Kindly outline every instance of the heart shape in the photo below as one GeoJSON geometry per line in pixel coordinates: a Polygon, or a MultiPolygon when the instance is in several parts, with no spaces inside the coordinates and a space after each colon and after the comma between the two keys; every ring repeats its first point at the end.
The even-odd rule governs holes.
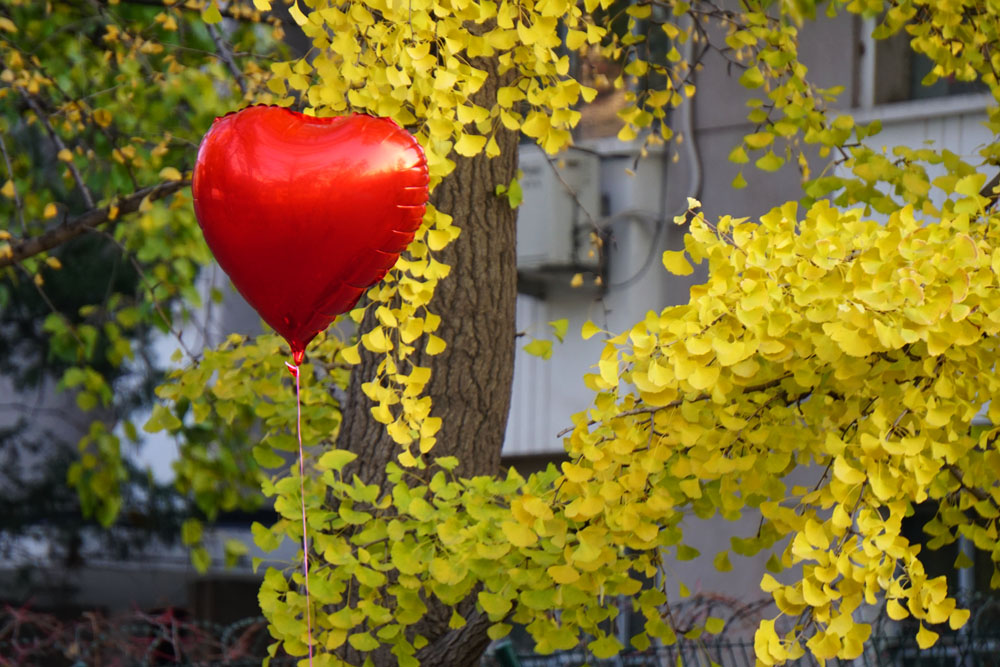
{"type": "Polygon", "coordinates": [[[239,292],[274,330],[288,341],[296,364],[303,362],[306,345],[338,315],[351,309],[367,288],[381,279],[412,239],[421,222],[428,197],[428,172],[424,153],[412,135],[391,120],[363,115],[327,118],[312,117],[276,106],[252,106],[216,119],[200,144],[192,184],[195,213],[211,251],[239,292]]]}

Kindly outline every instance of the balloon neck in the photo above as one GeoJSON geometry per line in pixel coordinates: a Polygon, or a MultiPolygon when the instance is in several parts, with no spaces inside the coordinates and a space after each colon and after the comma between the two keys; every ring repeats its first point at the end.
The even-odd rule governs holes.
{"type": "Polygon", "coordinates": [[[302,364],[304,360],[305,356],[305,351],[304,347],[301,348],[293,345],[292,352],[293,360],[295,365],[298,366],[302,364]]]}

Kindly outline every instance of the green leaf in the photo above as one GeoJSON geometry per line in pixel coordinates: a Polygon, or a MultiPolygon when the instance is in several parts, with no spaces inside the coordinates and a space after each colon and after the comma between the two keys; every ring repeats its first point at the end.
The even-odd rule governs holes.
{"type": "Polygon", "coordinates": [[[526,591],[521,594],[520,598],[524,605],[531,609],[536,609],[542,611],[554,608],[557,589],[553,587],[535,591],[526,591]]]}
{"type": "Polygon", "coordinates": [[[248,554],[248,546],[241,540],[233,538],[228,538],[224,544],[224,549],[227,553],[231,553],[238,556],[248,554]]]}
{"type": "Polygon", "coordinates": [[[96,407],[97,407],[99,401],[97,395],[89,391],[80,391],[76,397],[77,406],[84,412],[89,411],[96,407]]]}
{"type": "Polygon", "coordinates": [[[565,318],[557,320],[547,323],[552,327],[554,336],[558,339],[559,342],[563,342],[568,329],[569,320],[565,318]]]}
{"type": "Polygon", "coordinates": [[[487,634],[490,639],[495,641],[508,635],[512,629],[512,625],[505,623],[496,623],[488,627],[487,634]]]}
{"type": "Polygon", "coordinates": [[[421,572],[425,569],[424,556],[423,550],[420,545],[408,537],[406,540],[393,543],[390,549],[390,556],[391,562],[400,573],[414,575],[421,572]]]}
{"type": "Polygon", "coordinates": [[[201,543],[203,536],[203,524],[197,519],[193,518],[189,518],[182,523],[181,530],[182,543],[188,546],[201,543]]]}
{"type": "Polygon", "coordinates": [[[487,591],[479,591],[477,598],[482,608],[489,616],[491,620],[497,620],[504,617],[513,606],[510,600],[498,594],[487,591]]]}
{"type": "Polygon", "coordinates": [[[588,340],[596,334],[601,332],[602,330],[590,320],[587,320],[582,326],[581,332],[581,336],[583,340],[588,340]]]}
{"type": "Polygon", "coordinates": [[[744,140],[749,147],[753,149],[761,149],[773,144],[774,136],[771,132],[765,131],[751,134],[745,136],[744,140]]]}
{"type": "Polygon", "coordinates": [[[739,80],[740,84],[749,89],[759,88],[764,82],[764,78],[758,67],[754,66],[744,71],[739,80]]]}
{"type": "Polygon", "coordinates": [[[155,433],[162,430],[173,431],[178,429],[182,426],[182,422],[169,410],[163,405],[158,403],[154,405],[152,412],[150,417],[144,425],[143,430],[150,433],[155,433]]]}
{"type": "Polygon", "coordinates": [[[522,347],[527,353],[541,358],[547,360],[551,358],[552,352],[552,342],[548,340],[536,339],[522,347]]]}
{"type": "Polygon", "coordinates": [[[973,196],[978,194],[984,185],[986,178],[986,173],[975,173],[961,178],[956,183],[954,187],[954,192],[967,196],[973,196]]]}
{"type": "Polygon", "coordinates": [[[355,460],[357,458],[357,454],[346,450],[332,449],[325,452],[319,459],[316,464],[317,469],[322,470],[330,470],[341,471],[343,467],[355,460]]]}
{"type": "Polygon", "coordinates": [[[471,157],[480,153],[485,146],[487,140],[485,136],[466,134],[462,134],[458,141],[454,145],[455,152],[464,157],[471,157]]]}
{"type": "Polygon", "coordinates": [[[221,22],[222,18],[217,2],[219,0],[212,0],[210,4],[202,11],[202,19],[205,23],[212,24],[221,22]]]}
{"type": "Polygon", "coordinates": [[[773,172],[781,168],[785,162],[784,158],[779,157],[772,151],[768,151],[765,155],[758,159],[755,164],[760,169],[764,171],[773,172]]]}
{"type": "Polygon", "coordinates": [[[207,549],[203,547],[197,547],[191,551],[191,561],[197,572],[204,574],[208,569],[211,564],[211,557],[207,549]]]}
{"type": "Polygon", "coordinates": [[[370,521],[373,516],[366,512],[356,511],[349,507],[349,503],[342,502],[337,509],[338,514],[348,525],[363,525],[370,521]]]}
{"type": "Polygon", "coordinates": [[[600,659],[606,659],[618,654],[624,646],[614,637],[609,635],[595,640],[587,644],[588,648],[594,656],[600,659]]]}
{"type": "Polygon", "coordinates": [[[523,191],[521,186],[517,177],[515,177],[510,183],[509,187],[507,189],[507,195],[508,203],[511,209],[515,209],[523,202],[523,191]]]}
{"type": "Polygon", "coordinates": [[[352,647],[359,651],[368,652],[373,651],[378,648],[380,644],[379,641],[368,632],[353,634],[348,637],[348,641],[352,647]]]}
{"type": "Polygon", "coordinates": [[[722,632],[725,624],[723,619],[716,617],[708,617],[705,622],[705,631],[713,635],[717,635],[722,632]]]}
{"type": "Polygon", "coordinates": [[[449,621],[449,629],[459,629],[465,626],[467,622],[465,618],[460,614],[458,613],[457,609],[453,609],[452,614],[449,621]]]}
{"type": "Polygon", "coordinates": [[[83,383],[86,379],[86,374],[84,370],[78,367],[71,367],[63,374],[62,383],[63,387],[68,388],[73,388],[83,383]]]}
{"type": "Polygon", "coordinates": [[[95,516],[102,527],[107,528],[113,523],[117,516],[123,502],[120,493],[116,491],[116,495],[102,499],[102,503],[97,510],[95,516]]]}
{"type": "Polygon", "coordinates": [[[732,570],[733,568],[729,558],[728,551],[724,551],[717,554],[713,560],[713,564],[716,570],[720,572],[727,572],[732,570]]]}
{"type": "Polygon", "coordinates": [[[264,445],[257,445],[252,448],[252,453],[255,460],[262,468],[278,468],[287,462],[282,457],[275,453],[271,447],[264,445]]]}
{"type": "Polygon", "coordinates": [[[677,545],[677,559],[683,561],[696,559],[700,555],[700,551],[697,549],[688,545],[682,544],[677,545]]]}
{"type": "Polygon", "coordinates": [[[406,511],[419,521],[426,522],[431,520],[435,513],[435,508],[429,503],[421,497],[414,497],[408,505],[406,511]]]}
{"type": "Polygon", "coordinates": [[[224,547],[224,554],[225,562],[227,567],[234,567],[238,562],[240,558],[248,553],[248,547],[243,541],[233,538],[225,540],[224,547]]]}
{"type": "Polygon", "coordinates": [[[454,456],[445,456],[443,457],[436,457],[435,460],[436,465],[448,471],[454,470],[459,465],[459,459],[454,456]]]}
{"type": "Polygon", "coordinates": [[[281,543],[281,538],[272,531],[258,522],[251,523],[251,531],[254,542],[260,549],[266,552],[274,551],[281,543]]]}

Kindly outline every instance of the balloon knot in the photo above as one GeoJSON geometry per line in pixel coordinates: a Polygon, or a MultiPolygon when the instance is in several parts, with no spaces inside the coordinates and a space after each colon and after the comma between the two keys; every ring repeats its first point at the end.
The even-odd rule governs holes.
{"type": "Polygon", "coordinates": [[[284,362],[289,371],[292,376],[297,378],[299,374],[299,367],[297,364],[293,364],[288,362],[284,362]]]}

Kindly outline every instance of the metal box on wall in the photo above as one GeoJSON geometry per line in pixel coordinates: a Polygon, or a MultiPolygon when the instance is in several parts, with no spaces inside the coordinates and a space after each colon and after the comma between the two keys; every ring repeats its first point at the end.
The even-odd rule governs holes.
{"type": "Polygon", "coordinates": [[[572,149],[551,159],[536,145],[521,145],[519,164],[522,174],[519,180],[524,197],[518,211],[517,250],[518,269],[521,274],[535,280],[547,280],[570,273],[587,271],[599,274],[601,264],[599,254],[591,239],[601,215],[600,158],[591,152],[572,149]]]}

